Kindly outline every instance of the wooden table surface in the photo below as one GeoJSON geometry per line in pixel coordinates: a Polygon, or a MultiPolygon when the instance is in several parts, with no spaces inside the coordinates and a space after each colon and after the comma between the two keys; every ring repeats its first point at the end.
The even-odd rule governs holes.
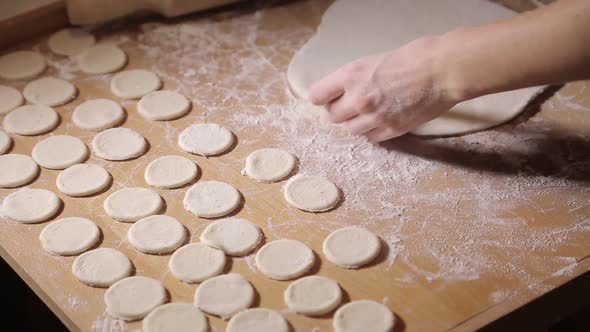
{"type": "MultiPolygon", "coordinates": [[[[398,330],[417,331],[472,330],[494,320],[590,269],[590,185],[590,82],[577,82],[549,91],[512,122],[489,131],[456,138],[428,139],[405,137],[376,148],[324,123],[318,110],[290,95],[284,74],[291,56],[312,34],[330,1],[301,1],[274,6],[240,5],[225,11],[195,15],[171,21],[153,21],[131,26],[114,27],[96,32],[99,40],[117,42],[131,57],[127,67],[154,70],[164,81],[164,88],[178,90],[192,100],[193,108],[187,116],[170,122],[150,122],[137,114],[135,101],[119,100],[109,92],[110,75],[90,76],[77,71],[73,61],[49,53],[45,36],[16,48],[41,50],[49,59],[50,68],[45,74],[68,78],[79,88],[79,96],[72,102],[56,108],[63,120],[53,133],[32,137],[12,136],[15,142],[11,153],[30,154],[35,143],[51,134],[75,135],[89,144],[94,134],[75,127],[69,118],[77,105],[91,98],[109,98],[120,101],[129,114],[123,126],[139,131],[151,143],[148,153],[132,161],[108,162],[92,155],[87,162],[103,165],[115,179],[109,190],[91,197],[71,198],[58,192],[54,183],[59,171],[42,169],[41,174],[29,187],[49,189],[57,193],[64,203],[58,217],[80,216],[94,220],[104,233],[100,246],[118,248],[131,258],[138,274],[160,279],[174,301],[191,301],[198,285],[179,282],[166,269],[170,255],[157,256],[140,253],[128,244],[125,236],[130,224],[114,221],[106,215],[101,205],[108,195],[125,186],[147,186],[142,173],[152,159],[168,154],[186,155],[198,163],[202,180],[215,179],[231,183],[239,189],[246,200],[237,214],[258,224],[268,240],[291,238],[303,241],[315,251],[319,260],[312,272],[338,280],[346,293],[346,301],[368,298],[386,304],[398,317],[398,330]],[[319,214],[308,214],[288,206],[282,197],[282,184],[257,184],[240,174],[246,155],[262,147],[282,147],[299,156],[299,173],[326,175],[344,191],[344,201],[335,211],[319,214]],[[353,224],[362,225],[380,235],[386,248],[375,263],[358,270],[344,270],[325,260],[320,245],[330,231],[353,224]],[[184,153],[176,144],[177,134],[191,123],[217,122],[233,130],[239,142],[229,153],[216,157],[205,158],[184,153]]],[[[43,252],[37,237],[47,222],[28,226],[4,219],[0,223],[0,253],[71,330],[118,331],[141,329],[141,322],[125,323],[106,316],[103,300],[104,289],[88,287],[77,281],[69,271],[74,257],[59,257],[43,252]]],[[[282,295],[289,282],[269,280],[256,271],[252,256],[231,259],[230,271],[244,274],[259,292],[258,306],[280,310],[297,331],[331,331],[331,315],[314,318],[297,315],[286,309],[282,295]]],[[[157,190],[166,201],[166,213],[179,219],[190,231],[191,241],[196,241],[209,220],[194,217],[181,206],[186,188],[174,190],[157,190]]],[[[520,10],[532,8],[524,1],[503,1],[520,10]]],[[[222,331],[226,322],[210,316],[215,331],[222,331]]],[[[1,82],[21,89],[26,82],[1,82]]],[[[0,189],[1,199],[17,189],[0,189]]]]}

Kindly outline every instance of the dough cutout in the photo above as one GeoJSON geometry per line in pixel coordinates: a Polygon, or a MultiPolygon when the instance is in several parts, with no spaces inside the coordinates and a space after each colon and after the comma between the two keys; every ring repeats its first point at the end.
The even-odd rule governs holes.
{"type": "Polygon", "coordinates": [[[112,93],[121,98],[128,99],[138,99],[160,88],[162,84],[160,78],[150,71],[138,69],[133,70],[128,70],[120,72],[114,75],[110,84],[112,93]]]}
{"type": "Polygon", "coordinates": [[[169,269],[176,278],[187,283],[199,283],[222,273],[226,264],[226,258],[224,252],[201,243],[191,243],[182,247],[175,251],[169,261],[169,269]]]}
{"type": "Polygon", "coordinates": [[[248,280],[241,275],[236,273],[231,273],[211,278],[203,282],[196,290],[194,300],[195,306],[204,312],[213,315],[221,317],[223,319],[227,319],[239,312],[248,308],[252,305],[255,297],[255,290],[248,280]]]}
{"type": "Polygon", "coordinates": [[[218,181],[203,181],[194,185],[187,191],[183,201],[185,209],[199,217],[206,218],[212,218],[224,216],[232,212],[238,208],[241,202],[241,194],[236,188],[226,183],[218,181]]]}
{"type": "Polygon", "coordinates": [[[118,281],[109,287],[104,296],[107,312],[112,316],[123,320],[130,321],[141,319],[148,315],[150,312],[167,301],[167,294],[165,289],[159,281],[143,276],[133,276],[118,281]]]}
{"type": "Polygon", "coordinates": [[[74,99],[77,93],[77,88],[71,83],[65,80],[53,77],[43,77],[30,82],[24,87],[23,94],[26,100],[32,104],[39,104],[49,106],[57,106],[65,104],[74,99]]]}
{"type": "Polygon", "coordinates": [[[211,156],[220,154],[227,151],[234,144],[235,140],[233,133],[229,130],[217,124],[211,123],[205,124],[196,124],[187,128],[179,135],[178,144],[182,149],[190,153],[205,156],[211,156]]]}
{"type": "Polygon", "coordinates": [[[61,205],[61,201],[53,192],[42,189],[37,189],[23,188],[7,196],[3,201],[0,211],[2,215],[18,222],[28,224],[43,222],[51,218],[58,212],[61,205]]]}
{"type": "Polygon", "coordinates": [[[106,160],[117,161],[127,160],[141,156],[146,152],[147,148],[146,139],[138,133],[130,129],[120,127],[122,128],[113,128],[102,131],[95,136],[92,141],[92,149],[96,156],[106,160]]]}
{"type": "Polygon", "coordinates": [[[287,288],[284,293],[284,298],[285,302],[290,309],[300,314],[311,316],[322,315],[330,312],[339,306],[342,300],[342,292],[338,283],[331,279],[319,276],[307,276],[292,282],[287,288]]]}
{"type": "Polygon", "coordinates": [[[42,167],[50,169],[64,169],[76,164],[79,164],[88,158],[88,149],[84,143],[79,139],[75,137],[67,135],[53,135],[55,136],[50,136],[38,142],[34,147],[32,151],[32,158],[42,167]]]}
{"type": "Polygon", "coordinates": [[[195,180],[198,174],[198,167],[195,162],[185,157],[173,155],[168,155],[153,160],[146,168],[144,175],[147,184],[157,188],[168,189],[179,188],[195,180]]]}
{"type": "Polygon", "coordinates": [[[102,131],[116,126],[122,123],[126,114],[123,108],[117,103],[108,99],[92,99],[84,102],[78,106],[77,106],[72,115],[73,123],[78,127],[85,130],[94,131],[102,131]]]}
{"type": "Polygon", "coordinates": [[[17,51],[0,56],[0,78],[8,80],[23,80],[30,79],[39,75],[44,72],[47,66],[47,63],[44,57],[39,52],[28,51],[17,51]]]}
{"type": "Polygon", "coordinates": [[[39,173],[39,167],[31,157],[20,154],[9,154],[0,156],[0,169],[2,170],[0,173],[0,188],[11,188],[20,186],[31,182],[39,173]]]}
{"type": "Polygon", "coordinates": [[[133,224],[129,229],[127,234],[127,238],[130,244],[142,252],[149,254],[162,254],[169,253],[177,249],[186,239],[186,231],[183,225],[176,219],[172,217],[163,215],[153,215],[142,219],[133,224]]]}
{"type": "Polygon", "coordinates": [[[323,243],[323,250],[324,254],[329,261],[344,268],[357,268],[367,264],[374,260],[379,254],[381,250],[381,241],[377,236],[364,228],[356,227],[346,227],[333,232],[327,237],[323,243]]]}
{"type": "Polygon", "coordinates": [[[74,56],[95,44],[96,40],[94,36],[84,30],[77,28],[70,28],[66,29],[63,29],[52,34],[48,40],[48,46],[51,51],[59,55],[70,56],[74,56]]]}
{"type": "Polygon", "coordinates": [[[14,109],[22,105],[24,101],[22,94],[16,89],[10,86],[0,85],[0,116],[8,113],[14,109]]]}
{"type": "Polygon", "coordinates": [[[391,311],[385,305],[369,300],[361,300],[347,303],[341,307],[335,312],[333,320],[333,327],[335,332],[357,332],[361,331],[388,332],[393,330],[395,323],[395,317],[391,311]]]}
{"type": "Polygon", "coordinates": [[[76,197],[87,196],[95,194],[107,188],[111,182],[111,175],[101,166],[93,164],[77,164],[66,169],[59,174],[56,180],[56,185],[59,191],[69,196],[76,197]]]}
{"type": "Polygon", "coordinates": [[[114,72],[119,70],[125,66],[127,62],[127,56],[125,52],[115,45],[108,43],[99,43],[84,50],[76,56],[78,67],[84,72],[90,74],[105,74],[114,72]]]}
{"type": "Polygon", "coordinates": [[[108,196],[103,205],[106,213],[114,219],[123,222],[134,222],[138,220],[155,214],[161,211],[163,206],[163,200],[157,192],[149,189],[138,187],[133,187],[131,188],[124,188],[117,191],[108,196]]]}
{"type": "Polygon", "coordinates": [[[156,91],[149,93],[141,98],[137,105],[137,109],[140,114],[147,119],[157,121],[173,120],[183,116],[190,110],[190,103],[184,96],[174,91],[166,90],[156,91]]]}
{"type": "Polygon", "coordinates": [[[340,200],[340,191],[333,183],[321,177],[313,176],[298,175],[290,179],[286,184],[284,188],[284,196],[286,201],[291,205],[301,210],[309,212],[322,212],[327,211],[335,207],[340,200]]]}
{"type": "MultiPolygon", "coordinates": [[[[5,133],[4,131],[0,130],[0,155],[1,155],[7,152],[12,145],[12,138],[5,133]]],[[[0,183],[0,187],[2,186],[0,183]]]]}
{"type": "Polygon", "coordinates": [[[289,176],[295,168],[297,161],[295,157],[290,153],[281,149],[271,148],[266,148],[252,152],[246,159],[246,164],[243,172],[249,177],[257,181],[269,183],[279,181],[289,176]]]}
{"type": "Polygon", "coordinates": [[[59,122],[59,115],[50,107],[42,105],[25,105],[17,108],[9,113],[4,117],[3,124],[5,130],[9,132],[25,136],[37,135],[46,133],[56,128],[59,122]]]}
{"type": "Polygon", "coordinates": [[[79,281],[89,286],[103,288],[108,287],[118,281],[131,275],[133,269],[133,265],[127,256],[121,252],[117,250],[109,248],[97,248],[84,253],[77,257],[72,264],[72,273],[79,281]]]}
{"type": "Polygon", "coordinates": [[[70,217],[56,220],[47,225],[41,232],[39,237],[42,247],[47,251],[54,254],[64,256],[77,255],[91,248],[99,241],[101,232],[97,225],[93,222],[85,218],[77,217],[70,217]]]}
{"type": "Polygon", "coordinates": [[[239,218],[226,218],[214,222],[210,224],[205,228],[200,237],[200,241],[210,246],[221,250],[230,256],[242,256],[246,255],[255,249],[262,240],[262,233],[258,226],[248,220],[239,218]]]}
{"type": "Polygon", "coordinates": [[[207,332],[209,328],[207,317],[193,305],[188,303],[169,303],[160,306],[155,309],[146,316],[142,323],[142,328],[143,332],[207,332]]]}
{"type": "Polygon", "coordinates": [[[263,308],[253,308],[237,313],[228,323],[227,328],[227,332],[255,332],[262,331],[285,332],[289,332],[290,330],[288,323],[280,313],[274,310],[263,308]]]}
{"type": "Polygon", "coordinates": [[[306,273],[312,268],[315,261],[315,256],[312,250],[307,246],[299,241],[287,239],[273,241],[266,244],[257,252],[255,259],[258,270],[267,277],[277,280],[285,280],[294,279],[299,277],[306,273]]]}

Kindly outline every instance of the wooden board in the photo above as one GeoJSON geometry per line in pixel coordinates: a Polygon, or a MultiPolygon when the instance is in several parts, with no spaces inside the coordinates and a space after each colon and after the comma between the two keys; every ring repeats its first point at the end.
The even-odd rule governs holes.
{"type": "MultiPolygon", "coordinates": [[[[59,171],[43,169],[39,178],[28,187],[49,189],[57,193],[65,205],[58,217],[79,216],[94,220],[104,233],[100,246],[118,248],[131,258],[138,274],[162,280],[173,301],[191,302],[197,286],[179,282],[165,268],[170,256],[143,255],[128,244],[125,235],[130,225],[111,220],[102,209],[103,200],[111,193],[126,186],[147,186],[142,175],[149,161],[166,154],[181,154],[198,162],[202,180],[215,179],[231,183],[239,189],[246,200],[237,214],[260,225],[269,241],[278,238],[295,238],[312,246],[319,260],[312,272],[338,280],[346,293],[346,301],[368,298],[387,304],[398,318],[398,330],[416,331],[469,330],[482,326],[588,270],[590,197],[589,174],[590,82],[570,83],[511,123],[483,133],[457,138],[428,140],[405,136],[382,147],[373,147],[325,124],[317,115],[319,111],[291,96],[283,74],[293,53],[310,37],[329,1],[304,1],[271,7],[254,8],[239,6],[231,11],[210,16],[198,15],[167,22],[155,22],[99,33],[98,39],[117,42],[131,56],[127,67],[152,69],[164,80],[166,89],[176,89],[194,101],[188,116],[169,122],[149,122],[138,115],[135,101],[121,101],[109,92],[110,75],[89,76],[76,71],[74,62],[48,53],[45,37],[22,46],[41,50],[50,60],[51,68],[45,73],[70,79],[79,88],[79,95],[72,103],[56,108],[63,121],[52,134],[71,134],[89,143],[95,134],[75,128],[70,119],[74,108],[86,99],[108,98],[120,101],[129,114],[123,126],[138,130],[151,144],[145,156],[126,162],[108,162],[92,155],[87,162],[102,165],[110,171],[115,181],[109,191],[87,198],[70,198],[58,192],[54,184],[59,171]],[[342,188],[345,200],[336,210],[321,214],[304,213],[288,206],[282,197],[282,184],[257,184],[240,174],[246,155],[259,148],[278,146],[294,152],[300,159],[299,172],[327,176],[342,188]],[[381,236],[386,247],[375,263],[358,270],[344,270],[326,261],[321,250],[322,240],[333,230],[352,224],[363,225],[381,236]],[[191,123],[217,122],[233,130],[239,142],[229,153],[216,157],[204,158],[187,154],[176,146],[177,134],[191,123]]],[[[69,273],[73,257],[59,257],[43,252],[37,238],[45,223],[27,226],[3,219],[0,223],[0,253],[71,330],[94,331],[138,330],[142,322],[124,323],[106,316],[103,300],[105,290],[84,286],[69,273]]],[[[288,311],[281,296],[289,282],[268,280],[254,269],[252,256],[232,260],[229,270],[246,275],[260,295],[256,305],[281,311],[297,331],[331,331],[331,314],[311,319],[288,311]]],[[[181,206],[186,187],[176,190],[159,190],[167,205],[165,213],[178,218],[189,231],[193,242],[210,221],[194,217],[181,206]]],[[[48,136],[26,137],[12,135],[16,142],[11,152],[29,154],[36,142],[48,136]]],[[[226,325],[222,320],[210,316],[210,323],[219,332],[226,325]]],[[[22,89],[24,82],[2,82],[22,89]]],[[[15,189],[0,189],[2,199],[15,189]]]]}

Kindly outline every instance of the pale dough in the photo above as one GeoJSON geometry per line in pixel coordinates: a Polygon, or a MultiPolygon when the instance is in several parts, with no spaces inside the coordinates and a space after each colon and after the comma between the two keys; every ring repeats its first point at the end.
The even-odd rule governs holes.
{"type": "Polygon", "coordinates": [[[0,169],[2,170],[0,173],[0,188],[8,188],[17,187],[28,183],[36,177],[39,173],[39,167],[32,158],[26,155],[16,154],[9,154],[0,156],[0,169]]]}
{"type": "Polygon", "coordinates": [[[138,187],[134,187],[132,188],[124,188],[117,191],[108,196],[103,205],[106,213],[114,219],[124,222],[134,222],[138,220],[155,214],[161,211],[163,204],[162,199],[158,193],[149,189],[138,187]]]}
{"type": "Polygon", "coordinates": [[[130,244],[142,252],[150,254],[162,254],[169,253],[177,249],[186,239],[186,232],[184,226],[176,219],[172,217],[163,215],[153,215],[142,219],[133,224],[129,229],[127,234],[127,238],[130,244]]]}
{"type": "Polygon", "coordinates": [[[239,207],[241,200],[241,194],[236,188],[229,184],[218,181],[203,181],[194,185],[187,191],[183,201],[185,209],[199,217],[210,218],[220,217],[229,214],[239,207]]]}
{"type": "Polygon", "coordinates": [[[109,287],[104,296],[107,312],[113,317],[128,321],[141,319],[146,316],[153,310],[167,301],[167,295],[166,290],[158,280],[142,276],[133,276],[118,281],[109,287]]]}
{"type": "Polygon", "coordinates": [[[4,216],[21,223],[38,223],[49,219],[57,213],[61,205],[61,201],[53,192],[42,189],[35,189],[23,188],[9,195],[3,200],[0,212],[4,216]]]}
{"type": "Polygon", "coordinates": [[[25,105],[17,108],[9,113],[4,117],[3,124],[4,128],[6,131],[26,136],[44,134],[54,129],[59,124],[59,116],[52,108],[44,105],[25,105]]]}
{"type": "Polygon", "coordinates": [[[127,62],[127,56],[125,52],[115,45],[108,43],[100,43],[102,44],[97,44],[86,49],[76,56],[78,65],[83,72],[91,74],[104,74],[114,72],[124,67],[127,62]]]}
{"type": "Polygon", "coordinates": [[[77,164],[66,169],[57,176],[56,185],[59,191],[69,196],[78,197],[92,195],[105,189],[111,182],[111,175],[101,166],[93,164],[77,164]]]}
{"type": "Polygon", "coordinates": [[[186,114],[190,108],[190,103],[184,96],[176,92],[168,90],[163,90],[161,91],[154,91],[142,97],[137,105],[138,112],[144,117],[150,120],[171,120],[176,119],[186,114]]]}
{"type": "Polygon", "coordinates": [[[125,110],[117,103],[108,99],[94,99],[83,102],[75,109],[72,115],[73,123],[79,128],[92,131],[100,131],[114,127],[120,124],[125,118],[125,110]]]}
{"type": "Polygon", "coordinates": [[[70,217],[56,220],[47,225],[41,232],[39,237],[42,247],[49,252],[58,255],[66,256],[79,254],[89,249],[97,243],[100,237],[101,232],[97,225],[93,222],[85,218],[77,217],[70,217]]]}
{"type": "Polygon", "coordinates": [[[31,51],[18,51],[6,54],[0,57],[0,78],[8,80],[23,80],[32,78],[42,73],[47,68],[47,63],[44,57],[39,53],[31,51]]]}
{"type": "Polygon", "coordinates": [[[82,254],[73,261],[72,268],[72,273],[79,281],[87,285],[95,287],[108,287],[118,281],[131,275],[133,269],[133,265],[127,256],[121,252],[117,250],[109,248],[98,248],[82,254]]]}
{"type": "MultiPolygon", "coordinates": [[[[460,26],[473,26],[513,16],[514,12],[490,1],[456,0],[433,1],[427,0],[399,0],[393,1],[371,0],[366,1],[350,0],[341,0],[333,3],[325,13],[315,35],[297,52],[289,64],[287,76],[292,90],[300,97],[307,98],[308,90],[312,84],[349,62],[364,56],[383,52],[397,48],[415,39],[425,36],[439,35],[460,26]]],[[[542,87],[529,88],[485,96],[461,103],[451,109],[448,113],[417,128],[413,133],[419,135],[449,135],[462,134],[489,128],[512,119],[522,111],[527,102],[542,91],[542,87]]]]}
{"type": "Polygon", "coordinates": [[[298,278],[307,272],[312,268],[315,261],[315,256],[312,250],[307,246],[299,241],[288,239],[283,239],[270,242],[263,246],[257,253],[255,259],[258,270],[267,277],[277,280],[286,280],[298,278]]]}
{"type": "Polygon", "coordinates": [[[147,146],[146,140],[143,136],[131,129],[120,127],[122,128],[113,128],[102,131],[95,136],[92,141],[92,149],[96,156],[108,160],[117,161],[126,160],[141,156],[146,152],[147,146]]]}
{"type": "Polygon", "coordinates": [[[188,303],[169,303],[160,306],[148,314],[144,319],[142,323],[142,328],[143,332],[208,332],[208,324],[207,317],[193,305],[188,303]]]}
{"type": "Polygon", "coordinates": [[[194,300],[195,306],[204,312],[213,315],[221,317],[223,319],[227,319],[239,312],[248,308],[252,305],[255,297],[255,290],[248,280],[241,275],[236,273],[231,273],[211,278],[203,282],[196,290],[194,300]]]}
{"type": "Polygon", "coordinates": [[[352,301],[344,305],[335,312],[333,320],[334,332],[364,332],[368,331],[375,332],[388,332],[392,331],[395,324],[395,318],[393,314],[385,305],[369,300],[352,301]]]}
{"type": "Polygon", "coordinates": [[[96,41],[94,36],[84,30],[77,28],[70,28],[66,29],[63,29],[52,34],[48,40],[48,46],[50,50],[57,54],[67,56],[73,56],[94,45],[96,41]]]}
{"type": "Polygon", "coordinates": [[[160,78],[150,71],[139,69],[135,69],[133,70],[128,70],[115,74],[112,79],[110,85],[112,93],[121,98],[128,99],[138,99],[149,93],[159,89],[162,85],[160,78]]]}
{"type": "Polygon", "coordinates": [[[342,298],[342,292],[338,283],[331,279],[320,276],[307,276],[291,283],[284,292],[284,298],[285,302],[290,309],[300,314],[312,316],[325,314],[333,310],[340,305],[342,298]]]}
{"type": "Polygon", "coordinates": [[[158,188],[169,189],[181,187],[193,181],[198,176],[198,167],[193,161],[185,157],[173,155],[169,155],[158,158],[152,161],[146,168],[144,178],[149,185],[158,188]]]}
{"type": "Polygon", "coordinates": [[[217,124],[211,123],[205,124],[195,124],[185,129],[179,136],[178,141],[178,145],[184,150],[191,153],[204,156],[210,156],[220,154],[228,150],[234,143],[234,136],[231,131],[217,124]]]}
{"type": "Polygon", "coordinates": [[[299,175],[290,179],[286,184],[284,188],[284,197],[289,204],[301,210],[309,212],[320,212],[329,210],[336,206],[340,200],[340,191],[333,183],[319,176],[309,176],[299,175]]]}
{"type": "Polygon", "coordinates": [[[264,182],[275,182],[284,179],[292,173],[296,165],[296,158],[290,153],[281,149],[271,148],[267,148],[255,151],[246,158],[245,168],[243,172],[251,178],[257,181],[264,182]]]}
{"type": "Polygon", "coordinates": [[[16,89],[8,86],[0,85],[0,115],[6,114],[8,113],[17,107],[22,105],[24,101],[22,94],[16,89]]]}
{"type": "Polygon", "coordinates": [[[46,138],[35,145],[32,151],[32,158],[42,167],[50,169],[63,169],[82,162],[88,158],[88,149],[84,143],[79,139],[75,137],[67,135],[54,135],[46,138]]]}
{"type": "Polygon", "coordinates": [[[1,155],[7,152],[11,146],[12,144],[12,138],[7,134],[4,131],[0,130],[0,155],[1,155]]]}
{"type": "Polygon", "coordinates": [[[62,105],[74,99],[77,93],[76,87],[71,83],[65,80],[53,77],[44,77],[30,82],[24,87],[23,94],[26,100],[32,104],[40,104],[48,106],[57,106],[62,105]]]}
{"type": "Polygon", "coordinates": [[[228,323],[227,328],[227,332],[260,332],[264,331],[281,332],[289,332],[290,330],[288,323],[280,313],[274,310],[263,308],[253,308],[237,313],[228,323]]]}
{"type": "Polygon", "coordinates": [[[347,227],[335,231],[328,236],[323,243],[323,250],[324,254],[329,261],[344,268],[356,268],[372,262],[379,254],[381,249],[381,241],[377,236],[364,228],[356,227],[347,227]]]}
{"type": "Polygon", "coordinates": [[[216,221],[208,225],[204,230],[200,237],[200,241],[208,245],[223,250],[228,256],[243,256],[255,249],[262,239],[262,235],[259,227],[247,220],[239,218],[228,218],[216,221]]]}
{"type": "Polygon", "coordinates": [[[173,275],[180,280],[187,283],[199,283],[222,273],[226,263],[226,258],[224,252],[201,243],[190,243],[176,250],[169,261],[168,267],[173,275]]]}

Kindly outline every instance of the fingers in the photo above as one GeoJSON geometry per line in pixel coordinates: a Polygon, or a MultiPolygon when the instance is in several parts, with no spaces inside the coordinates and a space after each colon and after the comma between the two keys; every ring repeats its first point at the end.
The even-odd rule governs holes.
{"type": "Polygon", "coordinates": [[[382,121],[382,116],[378,113],[371,113],[367,114],[361,114],[345,122],[345,125],[352,135],[362,135],[374,129],[383,124],[382,121]]]}
{"type": "Polygon", "coordinates": [[[375,143],[382,142],[405,134],[405,132],[399,131],[391,127],[380,127],[367,132],[365,135],[370,142],[375,143]]]}
{"type": "Polygon", "coordinates": [[[313,84],[309,91],[308,95],[309,99],[313,104],[318,105],[325,105],[331,102],[337,98],[343,95],[345,91],[344,84],[346,76],[346,72],[341,68],[325,77],[319,81],[313,84]]]}
{"type": "Polygon", "coordinates": [[[331,122],[336,123],[340,123],[350,119],[358,115],[359,111],[353,107],[352,103],[350,102],[350,98],[348,94],[345,94],[333,102],[329,103],[326,107],[328,111],[328,117],[331,122]]]}

